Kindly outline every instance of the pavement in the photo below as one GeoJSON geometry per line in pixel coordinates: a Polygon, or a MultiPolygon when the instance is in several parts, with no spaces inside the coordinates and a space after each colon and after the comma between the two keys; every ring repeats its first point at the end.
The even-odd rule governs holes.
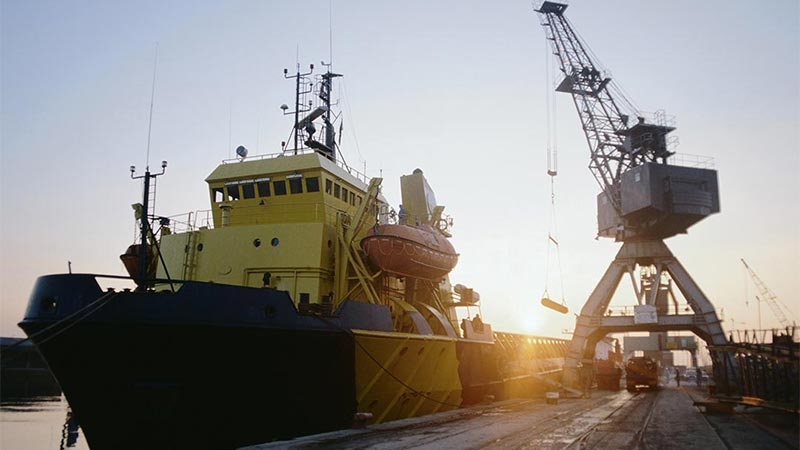
{"type": "Polygon", "coordinates": [[[473,449],[506,450],[551,450],[582,447],[586,444],[599,449],[727,450],[762,449],[799,449],[797,415],[766,411],[762,408],[732,408],[729,414],[720,414],[707,406],[714,403],[705,386],[677,386],[673,381],[657,390],[633,394],[626,391],[593,391],[591,398],[581,399],[562,398],[556,403],[548,403],[542,398],[486,403],[443,413],[351,429],[246,447],[246,450],[269,450],[280,449],[303,450],[317,449],[400,450],[469,450],[473,449]]]}

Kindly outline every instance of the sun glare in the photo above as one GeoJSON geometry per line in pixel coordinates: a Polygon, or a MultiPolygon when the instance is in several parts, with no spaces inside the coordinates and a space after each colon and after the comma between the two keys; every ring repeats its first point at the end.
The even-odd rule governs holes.
{"type": "Polygon", "coordinates": [[[543,321],[541,315],[535,314],[532,312],[520,317],[521,323],[522,328],[526,334],[540,335],[543,334],[543,321]]]}

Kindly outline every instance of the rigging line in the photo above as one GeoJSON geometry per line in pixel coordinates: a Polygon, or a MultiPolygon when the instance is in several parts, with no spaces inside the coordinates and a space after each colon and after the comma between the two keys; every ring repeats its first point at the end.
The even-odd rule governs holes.
{"type": "Polygon", "coordinates": [[[146,167],[149,171],[149,166],[150,146],[151,140],[152,118],[153,114],[154,94],[155,90],[156,76],[158,53],[158,42],[156,42],[155,51],[153,73],[153,78],[151,90],[151,98],[149,112],[148,134],[147,138],[146,157],[146,167]]]}
{"type": "MultiPolygon", "coordinates": [[[[562,304],[566,306],[565,295],[564,280],[562,262],[560,251],[560,245],[558,241],[555,241],[556,251],[556,258],[558,269],[559,282],[561,290],[560,291],[562,304]]],[[[555,177],[551,177],[551,197],[552,233],[560,238],[558,228],[558,222],[557,220],[558,216],[556,208],[554,183],[555,177]]]]}
{"type": "MultiPolygon", "coordinates": [[[[558,271],[560,289],[561,303],[566,306],[562,264],[560,252],[560,245],[556,237],[558,237],[558,231],[557,214],[555,196],[555,189],[554,184],[555,180],[555,176],[551,176],[551,216],[549,236],[549,240],[555,246],[556,260],[558,271]]],[[[549,264],[549,257],[548,259],[548,266],[549,264]]]]}
{"type": "MultiPolygon", "coordinates": [[[[578,31],[573,28],[573,32],[581,42],[581,44],[589,55],[592,64],[599,70],[611,78],[610,86],[616,88],[618,92],[618,96],[633,110],[631,112],[638,114],[640,110],[630,99],[620,85],[616,83],[611,71],[604,67],[601,60],[591,48],[588,43],[578,31]]],[[[570,25],[571,28],[571,23],[567,21],[570,25]]]]}
{"type": "Polygon", "coordinates": [[[352,129],[352,136],[355,143],[356,150],[359,156],[359,161],[365,161],[361,152],[360,151],[360,147],[357,136],[355,125],[355,120],[351,110],[349,101],[349,97],[346,90],[346,85],[343,77],[342,76],[339,86],[344,95],[339,94],[343,98],[343,102],[347,110],[347,114],[350,118],[350,129],[352,129]]]}
{"type": "Polygon", "coordinates": [[[550,48],[546,44],[545,49],[545,83],[546,105],[546,137],[547,159],[547,168],[550,169],[551,165],[551,113],[551,100],[550,65],[550,48]]]}
{"type": "Polygon", "coordinates": [[[555,98],[555,91],[557,75],[561,72],[557,69],[558,64],[555,60],[555,55],[551,55],[550,58],[551,62],[550,67],[550,75],[551,79],[550,94],[553,98],[551,109],[552,119],[552,133],[553,155],[553,170],[557,175],[558,169],[558,162],[557,158],[558,148],[557,117],[558,117],[557,110],[557,102],[555,98]]]}
{"type": "Polygon", "coordinates": [[[555,255],[558,272],[562,305],[566,305],[564,298],[564,285],[557,226],[555,194],[555,178],[558,172],[557,149],[557,100],[554,93],[557,76],[556,70],[557,64],[551,64],[554,57],[547,46],[545,56],[545,73],[547,138],[547,173],[550,178],[550,220],[546,244],[546,260],[544,297],[550,298],[549,289],[551,257],[551,246],[555,245],[555,255]]]}
{"type": "Polygon", "coordinates": [[[749,273],[748,275],[747,270],[746,266],[742,266],[742,271],[744,283],[744,302],[746,307],[749,306],[749,294],[748,290],[749,284],[749,273]]]}

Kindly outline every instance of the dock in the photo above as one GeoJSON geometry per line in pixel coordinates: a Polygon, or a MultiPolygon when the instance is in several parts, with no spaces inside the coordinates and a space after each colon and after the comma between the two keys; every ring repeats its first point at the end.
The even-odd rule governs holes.
{"type": "Polygon", "coordinates": [[[706,387],[678,386],[673,384],[650,391],[593,391],[590,398],[559,398],[556,402],[543,398],[486,403],[449,412],[380,424],[246,447],[245,450],[289,449],[293,450],[326,449],[395,450],[403,449],[450,450],[482,449],[503,450],[517,449],[536,450],[577,449],[701,449],[705,450],[760,449],[799,449],[798,416],[792,413],[738,405],[721,405],[709,397],[706,387]]]}

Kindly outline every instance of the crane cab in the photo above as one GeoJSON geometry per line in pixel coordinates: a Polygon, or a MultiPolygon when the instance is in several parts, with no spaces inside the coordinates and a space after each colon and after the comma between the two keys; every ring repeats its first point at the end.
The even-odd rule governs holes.
{"type": "Polygon", "coordinates": [[[622,217],[617,212],[605,191],[600,193],[597,198],[598,212],[598,236],[614,238],[619,241],[634,240],[662,239],[686,232],[689,227],[710,215],[720,211],[717,172],[712,169],[689,167],[648,162],[630,169],[621,176],[618,188],[620,192],[622,217]]]}

